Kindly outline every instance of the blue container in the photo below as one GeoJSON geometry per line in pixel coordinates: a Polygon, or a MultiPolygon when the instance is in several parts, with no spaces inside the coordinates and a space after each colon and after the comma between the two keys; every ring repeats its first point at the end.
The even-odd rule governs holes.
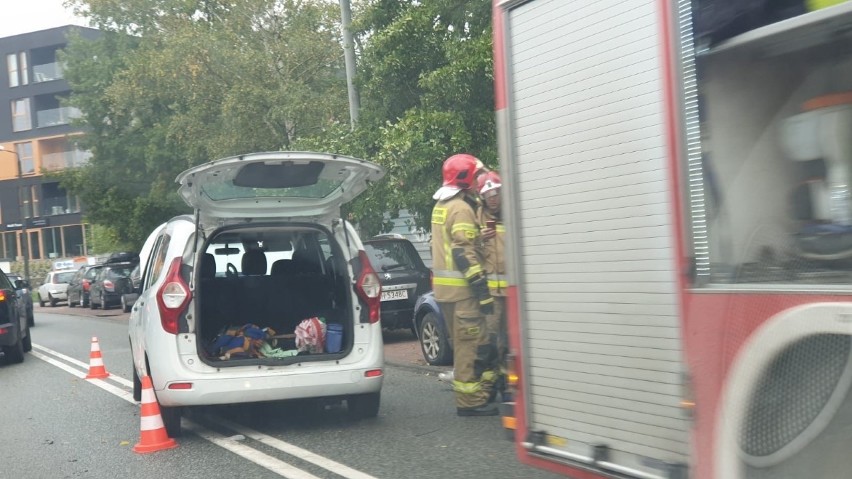
{"type": "Polygon", "coordinates": [[[329,323],[326,329],[326,352],[331,353],[336,353],[340,352],[342,345],[343,331],[343,327],[341,324],[329,323]]]}

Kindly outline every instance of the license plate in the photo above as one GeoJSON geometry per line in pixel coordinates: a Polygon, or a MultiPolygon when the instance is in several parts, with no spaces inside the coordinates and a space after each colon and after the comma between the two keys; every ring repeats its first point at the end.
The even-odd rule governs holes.
{"type": "Polygon", "coordinates": [[[381,296],[381,301],[390,301],[397,300],[408,299],[408,290],[393,290],[391,291],[382,291],[381,296]]]}

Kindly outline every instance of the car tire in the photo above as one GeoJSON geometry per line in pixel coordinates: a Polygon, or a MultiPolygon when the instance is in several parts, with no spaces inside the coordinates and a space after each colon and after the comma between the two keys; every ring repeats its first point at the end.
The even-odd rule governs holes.
{"type": "Polygon", "coordinates": [[[23,338],[19,337],[17,342],[13,345],[4,347],[3,350],[7,363],[16,364],[24,362],[24,349],[23,338]]]}
{"type": "Polygon", "coordinates": [[[380,405],[380,401],[381,395],[379,391],[375,393],[372,393],[349,396],[347,399],[347,406],[349,415],[354,419],[363,419],[377,417],[380,405]]]}
{"type": "Polygon", "coordinates": [[[52,307],[56,307],[58,301],[49,294],[48,297],[50,306],[52,307]]]}
{"type": "Polygon", "coordinates": [[[127,303],[124,295],[122,295],[121,298],[121,306],[122,310],[126,313],[130,312],[131,308],[131,306],[127,303]]]}
{"type": "Polygon", "coordinates": [[[171,407],[159,406],[160,414],[168,436],[171,438],[176,438],[182,435],[181,425],[182,409],[181,407],[171,407]]]}
{"type": "Polygon", "coordinates": [[[449,365],[452,361],[452,351],[450,350],[449,341],[445,325],[441,324],[434,313],[428,311],[421,321],[420,328],[419,340],[424,358],[429,365],[449,365]]]}
{"type": "Polygon", "coordinates": [[[40,306],[41,307],[45,307],[46,304],[41,297],[41,296],[42,295],[38,294],[38,302],[40,306]]]}
{"type": "Polygon", "coordinates": [[[135,364],[136,363],[132,364],[133,384],[133,390],[132,392],[134,401],[140,402],[142,398],[142,386],[141,381],[136,370],[135,364]]]}
{"type": "Polygon", "coordinates": [[[31,335],[29,329],[27,331],[27,335],[22,341],[23,351],[25,352],[29,352],[32,350],[32,346],[31,335]]]}

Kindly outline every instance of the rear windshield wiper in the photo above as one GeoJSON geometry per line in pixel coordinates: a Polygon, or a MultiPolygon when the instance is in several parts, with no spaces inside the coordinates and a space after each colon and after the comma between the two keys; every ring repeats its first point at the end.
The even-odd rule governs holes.
{"type": "Polygon", "coordinates": [[[407,269],[409,265],[401,264],[395,264],[393,265],[384,265],[380,268],[384,271],[387,271],[395,269],[407,269]]]}

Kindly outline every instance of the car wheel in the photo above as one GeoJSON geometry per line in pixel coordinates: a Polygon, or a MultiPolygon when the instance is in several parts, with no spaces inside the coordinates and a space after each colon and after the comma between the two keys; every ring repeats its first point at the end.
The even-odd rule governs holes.
{"type": "Polygon", "coordinates": [[[132,364],[133,378],[133,399],[138,402],[141,401],[142,395],[142,387],[141,380],[139,377],[135,367],[135,363],[132,364]]]}
{"type": "Polygon", "coordinates": [[[38,295],[38,300],[40,307],[45,307],[45,303],[46,304],[41,297],[39,293],[38,295]]]}
{"type": "Polygon", "coordinates": [[[420,332],[419,339],[424,358],[430,365],[446,365],[450,364],[452,357],[452,351],[450,351],[449,342],[445,328],[439,322],[435,314],[430,312],[424,316],[420,325],[420,332]]]}
{"type": "Polygon", "coordinates": [[[24,360],[24,348],[23,339],[19,335],[18,341],[13,345],[4,347],[3,351],[7,362],[12,363],[22,363],[24,360]]]}
{"type": "Polygon", "coordinates": [[[176,438],[182,435],[181,425],[182,409],[181,407],[169,407],[159,406],[160,412],[167,434],[171,438],[176,438]]]}
{"type": "Polygon", "coordinates": [[[347,406],[349,415],[354,419],[360,419],[377,417],[380,405],[381,392],[372,393],[349,396],[347,399],[347,406]]]}
{"type": "Polygon", "coordinates": [[[31,335],[29,329],[27,331],[27,335],[22,341],[23,351],[25,352],[29,352],[32,350],[32,346],[31,335]]]}
{"type": "Polygon", "coordinates": [[[122,295],[121,298],[121,305],[123,312],[127,313],[131,311],[131,307],[127,302],[124,295],[122,295]]]}
{"type": "Polygon", "coordinates": [[[54,298],[49,293],[48,297],[50,306],[54,308],[57,304],[57,300],[54,298]]]}

